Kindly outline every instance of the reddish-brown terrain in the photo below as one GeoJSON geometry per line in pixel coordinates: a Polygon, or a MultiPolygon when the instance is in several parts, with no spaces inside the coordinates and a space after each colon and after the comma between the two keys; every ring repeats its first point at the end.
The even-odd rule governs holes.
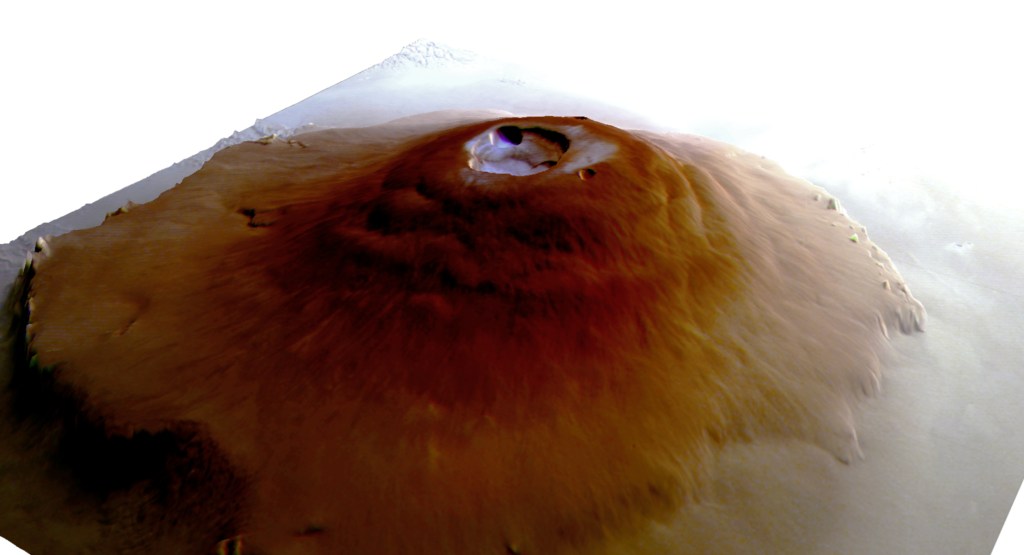
{"type": "Polygon", "coordinates": [[[35,553],[214,553],[217,549],[269,554],[404,553],[503,554],[598,553],[612,544],[645,554],[644,531],[699,503],[722,446],[768,437],[802,441],[850,462],[859,452],[854,423],[854,402],[877,388],[888,332],[920,328],[924,313],[888,260],[828,194],[758,157],[701,137],[625,131],[583,118],[538,117],[480,121],[446,113],[367,129],[337,129],[247,143],[221,151],[195,175],[151,202],[112,216],[102,225],[42,242],[15,300],[24,332],[16,338],[11,420],[49,438],[34,456],[51,486],[37,488],[38,507],[69,507],[101,518],[63,540],[10,519],[2,534],[35,553]]]}

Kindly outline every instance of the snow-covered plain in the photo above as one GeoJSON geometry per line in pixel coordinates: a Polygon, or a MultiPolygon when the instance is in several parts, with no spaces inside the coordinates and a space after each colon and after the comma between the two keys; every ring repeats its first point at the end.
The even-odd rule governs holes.
{"type": "MultiPolygon", "coordinates": [[[[583,115],[626,128],[675,129],[725,140],[778,161],[790,172],[826,187],[889,255],[929,314],[927,333],[895,340],[897,355],[887,368],[880,396],[864,404],[859,435],[865,458],[849,466],[802,460],[800,451],[754,446],[737,450],[734,460],[751,479],[734,483],[738,503],[715,526],[741,531],[761,548],[816,553],[984,553],[990,551],[1024,474],[1024,348],[1018,334],[1024,323],[1024,299],[1016,282],[1024,263],[1024,220],[1019,207],[1021,179],[1012,164],[1020,145],[993,131],[1020,120],[1020,113],[990,114],[986,106],[978,106],[980,117],[944,111],[941,106],[917,106],[907,118],[884,125],[887,113],[838,115],[831,121],[762,110],[727,115],[684,109],[701,105],[701,93],[683,93],[677,106],[653,105],[630,112],[598,99],[601,95],[465,52],[420,41],[382,63],[228,138],[217,146],[316,127],[367,125],[438,108],[497,109],[519,114],[583,115]],[[744,492],[762,503],[743,505],[744,492]],[[823,479],[832,485],[828,492],[819,489],[823,479]]],[[[0,248],[0,282],[7,286],[37,236],[98,224],[105,214],[128,201],[145,202],[198,168],[213,150],[197,155],[0,248]]]]}

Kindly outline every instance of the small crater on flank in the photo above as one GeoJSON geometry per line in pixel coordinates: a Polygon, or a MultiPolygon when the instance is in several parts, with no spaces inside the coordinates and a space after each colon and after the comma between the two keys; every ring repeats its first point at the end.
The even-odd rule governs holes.
{"type": "Polygon", "coordinates": [[[217,543],[216,552],[219,555],[223,554],[226,555],[243,555],[243,541],[241,536],[236,536],[231,538],[225,539],[217,543]]]}
{"type": "Polygon", "coordinates": [[[382,232],[380,233],[387,234],[390,230],[391,218],[387,210],[380,206],[376,206],[371,209],[366,219],[365,228],[369,231],[382,232]]]}
{"type": "Polygon", "coordinates": [[[301,536],[313,536],[322,534],[326,532],[326,528],[320,525],[311,524],[307,526],[296,535],[301,536]]]}
{"type": "Polygon", "coordinates": [[[255,228],[260,227],[267,227],[271,225],[269,221],[260,219],[260,216],[255,208],[240,208],[238,213],[248,218],[247,225],[249,227],[255,228]]]}

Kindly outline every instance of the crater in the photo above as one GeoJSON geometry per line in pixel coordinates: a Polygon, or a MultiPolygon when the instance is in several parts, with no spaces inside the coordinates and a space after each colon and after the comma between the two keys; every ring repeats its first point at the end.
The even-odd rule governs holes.
{"type": "Polygon", "coordinates": [[[556,166],[561,158],[569,149],[570,141],[563,133],[540,127],[521,127],[513,125],[504,125],[490,130],[475,137],[465,144],[468,155],[468,165],[472,170],[489,173],[522,176],[537,174],[556,166]]]}

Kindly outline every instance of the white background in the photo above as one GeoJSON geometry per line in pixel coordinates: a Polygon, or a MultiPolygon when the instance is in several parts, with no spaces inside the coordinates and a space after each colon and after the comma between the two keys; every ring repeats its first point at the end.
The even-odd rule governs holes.
{"type": "MultiPolygon", "coordinates": [[[[346,3],[333,9],[301,2],[180,2],[160,4],[117,2],[20,2],[0,8],[0,101],[3,131],[0,135],[0,244],[44,222],[52,220],[212,145],[216,141],[394,54],[404,45],[421,37],[523,64],[561,84],[684,125],[722,118],[748,126],[735,133],[755,133],[759,126],[791,124],[796,146],[819,134],[834,142],[872,141],[905,158],[909,167],[939,168],[953,186],[977,190],[994,204],[1019,203],[1024,185],[1015,166],[1024,148],[1019,132],[1024,125],[1020,17],[997,2],[946,3],[942,2],[705,2],[671,9],[633,0],[606,10],[585,2],[499,2],[346,3]]],[[[997,553],[1019,552],[1000,544],[997,553]]]]}
{"type": "Polygon", "coordinates": [[[931,163],[963,164],[966,156],[1018,157],[1024,88],[1019,80],[1022,46],[1016,15],[996,2],[902,2],[870,0],[840,4],[821,2],[703,2],[666,9],[655,4],[633,0],[614,10],[582,2],[511,1],[477,2],[353,2],[331,10],[309,3],[183,1],[156,5],[126,2],[16,2],[2,8],[0,39],[3,114],[0,150],[0,242],[7,242],[41,222],[51,220],[212,145],[217,140],[377,62],[420,37],[516,61],[621,104],[655,111],[685,124],[701,113],[724,113],[753,127],[764,120],[832,124],[844,134],[915,135],[903,145],[931,163]],[[985,142],[985,151],[973,150],[962,134],[1006,138],[985,142]]]}

